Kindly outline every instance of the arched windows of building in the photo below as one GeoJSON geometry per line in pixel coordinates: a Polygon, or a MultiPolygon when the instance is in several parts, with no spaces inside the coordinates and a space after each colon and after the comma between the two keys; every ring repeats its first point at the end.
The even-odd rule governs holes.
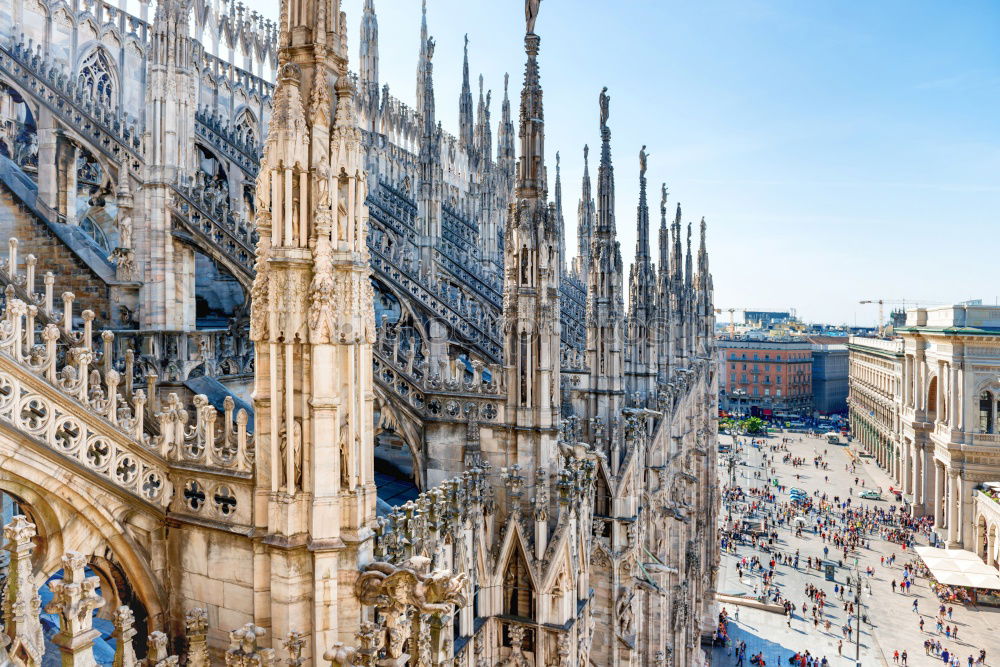
{"type": "Polygon", "coordinates": [[[82,62],[78,79],[78,84],[95,104],[108,108],[114,108],[118,107],[117,98],[117,81],[114,73],[115,69],[106,51],[101,48],[95,48],[82,62]]]}
{"type": "Polygon", "coordinates": [[[1000,396],[990,391],[984,391],[980,394],[979,407],[979,431],[983,433],[998,433],[997,418],[1000,396]]]}

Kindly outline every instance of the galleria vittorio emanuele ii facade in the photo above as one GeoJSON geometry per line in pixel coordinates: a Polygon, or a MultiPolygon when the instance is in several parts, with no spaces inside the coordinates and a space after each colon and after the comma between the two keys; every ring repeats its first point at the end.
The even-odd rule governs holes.
{"type": "Polygon", "coordinates": [[[569,258],[559,161],[546,163],[538,0],[526,2],[526,55],[518,116],[505,83],[498,124],[480,84],[476,104],[466,62],[459,128],[454,135],[435,120],[434,43],[425,11],[417,60],[416,106],[401,103],[379,82],[378,22],[373,0],[365,1],[355,60],[338,0],[282,0],[278,25],[228,0],[138,2],[138,16],[104,0],[7,0],[0,5],[0,228],[9,244],[0,265],[0,490],[5,528],[0,665],[688,666],[705,664],[701,636],[715,626],[716,396],[711,279],[703,224],[683,229],[680,206],[668,213],[665,186],[660,197],[658,256],[651,250],[644,149],[635,167],[639,172],[636,260],[626,278],[617,235],[608,90],[594,91],[595,185],[585,171],[576,224],[579,250],[569,258]]]}

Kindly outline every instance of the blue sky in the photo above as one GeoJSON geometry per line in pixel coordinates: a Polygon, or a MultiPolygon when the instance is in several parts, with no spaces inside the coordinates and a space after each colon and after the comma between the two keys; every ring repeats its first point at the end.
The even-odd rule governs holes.
{"type": "MultiPolygon", "coordinates": [[[[612,152],[616,171],[617,223],[626,264],[634,254],[639,148],[648,145],[652,213],[658,226],[659,182],[668,183],[671,209],[680,200],[686,222],[706,217],[718,308],[795,309],[807,321],[870,324],[876,319],[875,307],[856,303],[862,299],[950,302],[978,297],[991,304],[1000,296],[996,270],[1000,253],[1000,2],[760,0],[543,0],[536,31],[542,38],[540,61],[545,99],[548,171],[553,179],[555,150],[561,151],[568,255],[574,254],[583,143],[599,144],[597,94],[606,84],[611,95],[612,152]]],[[[522,0],[428,0],[428,28],[436,40],[435,81],[437,114],[449,131],[457,131],[463,34],[469,33],[474,94],[478,72],[494,92],[493,121],[498,121],[504,71],[510,72],[514,113],[524,69],[522,0]]],[[[375,0],[380,32],[380,75],[396,97],[414,103],[420,0],[375,0]]],[[[356,61],[361,0],[345,0],[352,60],[356,61]]],[[[276,17],[277,0],[250,0],[251,7],[276,17]]]]}

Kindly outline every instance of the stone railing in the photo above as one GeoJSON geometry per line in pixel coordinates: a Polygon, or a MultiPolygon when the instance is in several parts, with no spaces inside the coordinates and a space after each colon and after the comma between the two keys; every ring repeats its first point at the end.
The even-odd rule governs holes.
{"type": "MultiPolygon", "coordinates": [[[[86,310],[81,313],[82,326],[77,326],[73,310],[74,294],[63,292],[60,311],[54,310],[52,281],[47,279],[45,297],[33,295],[33,275],[22,279],[16,270],[12,280],[8,267],[17,266],[16,242],[12,242],[10,258],[0,263],[0,275],[7,273],[8,284],[0,317],[0,417],[27,437],[75,461],[85,469],[112,482],[122,490],[163,508],[170,501],[169,474],[170,465],[197,463],[242,476],[252,472],[253,448],[246,411],[235,411],[232,399],[227,400],[221,422],[205,396],[195,396],[192,415],[173,393],[160,405],[156,376],[147,377],[145,389],[135,387],[135,350],[115,343],[116,335],[108,330],[97,335],[93,328],[94,312],[86,310]],[[21,283],[32,297],[31,303],[15,297],[13,283],[21,283]]],[[[28,263],[29,272],[33,274],[34,263],[28,263]]]]}
{"type": "Polygon", "coordinates": [[[73,78],[45,57],[40,46],[29,43],[0,45],[0,73],[9,77],[33,95],[43,105],[114,162],[128,161],[133,173],[141,173],[142,149],[142,132],[136,121],[121,108],[108,108],[86,97],[73,78]]]}
{"type": "MultiPolygon", "coordinates": [[[[235,326],[225,329],[200,329],[193,331],[115,331],[115,358],[122,361],[130,351],[134,359],[133,370],[136,381],[145,382],[145,378],[153,374],[159,382],[174,383],[183,382],[193,377],[203,376],[219,378],[252,375],[254,368],[254,353],[248,330],[244,327],[235,326]]],[[[124,365],[117,370],[124,372],[124,365]]]]}
{"type": "Polygon", "coordinates": [[[458,360],[451,376],[443,378],[439,373],[431,374],[423,356],[411,355],[399,348],[397,338],[387,333],[385,327],[378,327],[376,343],[373,347],[375,381],[386,389],[397,395],[425,420],[492,423],[499,417],[502,397],[502,369],[497,365],[490,365],[489,370],[492,378],[488,383],[483,377],[484,364],[474,361],[472,377],[467,379],[464,364],[458,360]]]}
{"type": "Polygon", "coordinates": [[[231,162],[239,167],[246,175],[252,179],[256,178],[262,154],[262,147],[255,143],[250,144],[243,141],[224,120],[217,115],[202,109],[197,111],[195,115],[197,135],[203,138],[214,147],[221,151],[231,162]]]}
{"type": "Polygon", "coordinates": [[[888,339],[863,336],[850,336],[848,340],[848,344],[898,355],[902,354],[904,346],[902,338],[896,338],[888,339]]]}
{"type": "Polygon", "coordinates": [[[206,249],[215,249],[228,259],[227,266],[244,285],[249,285],[253,277],[252,269],[257,239],[256,228],[252,222],[235,217],[223,205],[205,201],[202,192],[191,183],[177,184],[173,189],[176,196],[172,211],[186,230],[203,243],[206,249]]]}
{"type": "MultiPolygon", "coordinates": [[[[38,533],[35,525],[22,515],[16,515],[3,529],[8,566],[3,588],[5,607],[4,625],[0,627],[0,664],[40,666],[46,651],[41,612],[58,616],[60,632],[51,639],[61,655],[61,664],[75,666],[95,665],[94,640],[101,635],[93,626],[94,613],[106,605],[99,578],[88,574],[89,555],[71,550],[62,556],[62,575],[46,582],[52,596],[43,609],[32,564],[38,533]]],[[[321,656],[314,656],[310,664],[338,667],[374,667],[385,663],[380,656],[397,658],[392,664],[404,664],[408,627],[414,628],[413,653],[429,657],[418,664],[428,667],[443,667],[449,659],[443,643],[451,628],[440,623],[458,606],[466,606],[467,579],[439,569],[431,572],[428,559],[415,558],[399,565],[383,562],[370,563],[360,576],[354,590],[362,605],[373,607],[379,612],[374,622],[361,623],[355,648],[336,642],[321,656]],[[411,614],[418,620],[406,626],[411,614]]],[[[197,667],[223,663],[211,658],[208,644],[209,616],[205,608],[195,607],[185,613],[182,638],[172,638],[160,630],[148,634],[145,659],[139,660],[134,640],[139,631],[133,611],[124,604],[112,612],[114,651],[112,663],[118,667],[167,667],[180,664],[197,667]],[[169,655],[175,649],[182,649],[181,655],[169,655]]],[[[240,667],[274,667],[307,664],[303,652],[307,642],[303,634],[293,630],[284,639],[274,638],[271,643],[281,649],[285,658],[279,661],[276,648],[262,646],[266,631],[250,622],[229,632],[229,647],[221,657],[225,664],[240,667]]]]}

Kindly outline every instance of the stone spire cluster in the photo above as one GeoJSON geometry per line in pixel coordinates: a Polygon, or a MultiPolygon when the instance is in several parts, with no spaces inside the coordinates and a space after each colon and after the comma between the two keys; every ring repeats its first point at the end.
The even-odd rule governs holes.
{"type": "MultiPolygon", "coordinates": [[[[590,411],[606,424],[611,424],[618,419],[624,400],[623,329],[624,321],[622,285],[623,267],[619,243],[616,236],[614,178],[610,145],[611,133],[608,123],[610,112],[610,98],[605,87],[599,97],[601,152],[598,177],[596,224],[591,235],[586,309],[586,347],[591,389],[590,411]]],[[[603,429],[601,437],[608,448],[617,440],[612,428],[603,429]]],[[[617,460],[611,451],[612,471],[617,471],[617,460]]]]}
{"type": "Polygon", "coordinates": [[[459,139],[466,152],[472,154],[474,149],[474,136],[473,103],[470,84],[468,49],[469,41],[467,33],[464,38],[464,50],[462,84],[459,106],[459,139]]]}
{"type": "Polygon", "coordinates": [[[591,236],[595,225],[596,213],[595,204],[592,194],[591,180],[589,170],[589,146],[585,145],[583,150],[584,158],[584,169],[582,181],[581,197],[578,206],[578,229],[577,233],[578,247],[578,253],[573,262],[574,273],[579,280],[586,284],[589,278],[590,266],[590,252],[591,236]]]}
{"type": "Polygon", "coordinates": [[[513,200],[510,205],[505,233],[504,327],[504,357],[508,385],[507,416],[517,443],[513,448],[517,463],[526,469],[549,468],[554,462],[561,402],[560,379],[560,309],[559,300],[561,231],[555,205],[548,203],[544,155],[544,126],[543,95],[537,58],[541,39],[533,30],[538,7],[535,2],[535,14],[528,17],[525,39],[526,63],[520,106],[520,146],[513,200]]]}
{"type": "Polygon", "coordinates": [[[333,637],[351,641],[361,619],[315,597],[313,581],[325,577],[332,601],[353,595],[353,590],[339,590],[339,582],[352,581],[361,565],[369,559],[371,530],[374,524],[372,345],[375,333],[367,237],[367,181],[355,108],[355,91],[348,72],[345,20],[338,0],[293,0],[282,3],[279,42],[279,73],[269,130],[257,182],[257,225],[259,236],[252,299],[251,333],[257,370],[254,400],[256,423],[257,495],[268,503],[268,511],[257,514],[255,530],[263,537],[259,578],[254,585],[270,608],[271,630],[276,637],[311,628],[304,655],[321,656],[333,637]]]}
{"type": "Polygon", "coordinates": [[[647,180],[646,176],[648,155],[644,145],[639,155],[640,168],[639,173],[640,192],[637,210],[637,243],[635,260],[630,269],[629,282],[629,305],[626,359],[629,392],[645,398],[655,395],[658,359],[656,321],[657,306],[656,293],[656,272],[651,260],[649,237],[649,209],[647,201],[647,180]]]}

